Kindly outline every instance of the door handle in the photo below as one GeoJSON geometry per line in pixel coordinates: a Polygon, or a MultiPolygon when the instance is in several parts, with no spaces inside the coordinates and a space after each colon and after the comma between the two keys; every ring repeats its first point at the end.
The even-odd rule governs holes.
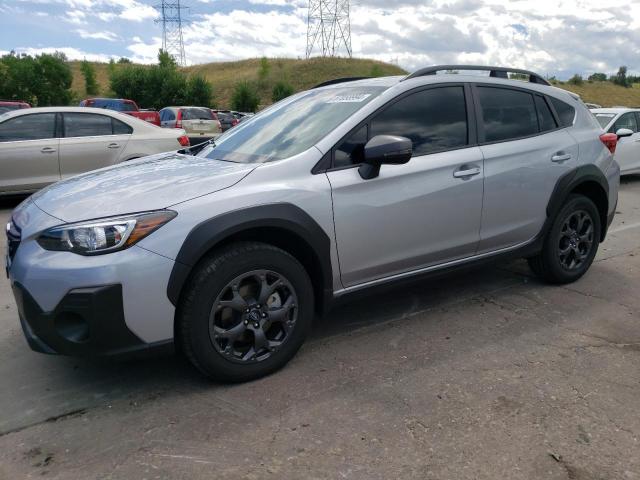
{"type": "Polygon", "coordinates": [[[45,147],[41,149],[41,153],[55,153],[56,151],[56,149],[51,147],[45,147]]]}
{"type": "Polygon", "coordinates": [[[120,145],[116,143],[113,143],[109,144],[107,148],[112,149],[116,149],[120,147],[120,145]]]}
{"type": "Polygon", "coordinates": [[[561,152],[559,152],[551,157],[551,161],[555,163],[560,163],[571,159],[573,155],[569,154],[565,154],[561,152]]]}
{"type": "Polygon", "coordinates": [[[459,169],[455,171],[454,170],[453,176],[456,178],[461,178],[473,176],[478,175],[481,171],[482,170],[478,167],[471,167],[473,168],[469,168],[459,169]]]}

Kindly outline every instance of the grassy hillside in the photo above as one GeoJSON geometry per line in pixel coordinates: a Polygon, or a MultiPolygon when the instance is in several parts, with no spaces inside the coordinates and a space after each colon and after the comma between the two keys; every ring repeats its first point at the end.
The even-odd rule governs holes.
{"type": "MultiPolygon", "coordinates": [[[[265,78],[259,80],[260,59],[250,59],[233,62],[222,62],[197,65],[185,68],[186,73],[199,73],[212,83],[214,91],[214,103],[221,108],[228,108],[234,86],[240,81],[250,81],[255,83],[259,90],[261,98],[261,105],[270,105],[273,86],[278,81],[283,80],[291,84],[296,91],[307,89],[321,82],[335,78],[353,76],[381,76],[406,74],[404,70],[394,65],[367,59],[327,58],[315,58],[307,60],[287,59],[268,59],[269,70],[265,78]]],[[[100,95],[109,95],[108,63],[94,63],[97,80],[100,90],[100,95]]],[[[80,62],[70,62],[74,76],[72,87],[76,98],[85,98],[84,80],[80,72],[80,62]]]]}
{"type": "Polygon", "coordinates": [[[618,106],[629,106],[631,107],[640,106],[640,84],[633,84],[632,87],[626,88],[616,85],[610,82],[589,82],[585,81],[582,85],[572,85],[562,82],[553,84],[556,86],[576,93],[586,102],[599,104],[605,107],[618,106]]]}
{"type": "MultiPolygon", "coordinates": [[[[239,81],[245,80],[255,82],[260,91],[262,105],[271,104],[271,91],[276,81],[283,80],[289,82],[296,91],[306,89],[323,81],[335,78],[351,76],[373,76],[396,75],[407,73],[397,66],[366,59],[330,58],[313,58],[308,60],[280,59],[269,59],[269,73],[263,80],[259,80],[260,59],[251,59],[233,62],[223,62],[198,65],[185,68],[185,72],[202,74],[213,84],[215,104],[221,108],[228,108],[234,85],[239,81]]],[[[640,84],[635,84],[630,88],[624,88],[608,82],[585,82],[581,85],[571,85],[565,82],[555,82],[556,86],[572,91],[580,95],[585,102],[596,103],[605,106],[623,105],[630,106],[640,106],[640,84]]],[[[70,62],[74,76],[72,88],[77,99],[85,98],[84,81],[80,71],[80,62],[70,62]]],[[[108,65],[104,63],[95,63],[97,81],[100,88],[100,95],[109,95],[108,65]]]]}

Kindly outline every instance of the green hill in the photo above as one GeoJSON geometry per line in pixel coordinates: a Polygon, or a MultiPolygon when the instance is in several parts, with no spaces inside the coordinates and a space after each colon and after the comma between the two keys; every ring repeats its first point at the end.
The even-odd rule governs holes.
{"type": "MultiPolygon", "coordinates": [[[[184,69],[187,73],[199,73],[212,83],[214,91],[214,103],[220,108],[228,108],[234,86],[241,81],[250,81],[255,83],[259,90],[261,99],[261,105],[270,105],[274,83],[283,80],[291,84],[296,91],[304,90],[324,81],[340,77],[361,76],[382,76],[407,74],[404,70],[397,66],[373,60],[349,58],[314,58],[307,60],[277,58],[268,60],[268,74],[259,80],[261,59],[250,59],[232,62],[218,62],[191,66],[184,69]]],[[[109,95],[108,63],[94,63],[97,82],[100,88],[99,95],[109,95]]],[[[72,87],[76,99],[85,98],[84,81],[80,71],[80,62],[70,62],[74,76],[72,87]]]]}
{"type": "MultiPolygon", "coordinates": [[[[243,80],[254,82],[258,86],[261,98],[261,105],[265,106],[271,103],[271,94],[273,86],[277,81],[284,80],[291,84],[296,92],[330,79],[353,76],[372,76],[399,75],[407,73],[398,66],[368,59],[346,58],[317,58],[305,60],[280,58],[268,59],[268,73],[263,79],[259,79],[261,59],[252,59],[230,62],[218,62],[191,66],[185,68],[186,73],[200,73],[212,83],[214,90],[214,102],[220,108],[228,108],[234,85],[243,80]]],[[[578,93],[585,102],[596,103],[605,106],[623,105],[630,106],[640,106],[640,84],[635,84],[630,88],[621,87],[608,82],[585,82],[581,85],[571,85],[565,82],[554,82],[556,86],[578,93]]],[[[86,98],[83,78],[80,72],[80,62],[70,62],[74,76],[72,88],[76,99],[86,98]]],[[[98,85],[100,86],[100,95],[109,95],[108,63],[94,63],[98,85]]]]}

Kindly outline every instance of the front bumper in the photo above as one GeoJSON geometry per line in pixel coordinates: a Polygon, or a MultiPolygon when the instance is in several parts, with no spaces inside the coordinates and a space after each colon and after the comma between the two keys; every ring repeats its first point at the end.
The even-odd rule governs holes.
{"type": "Polygon", "coordinates": [[[52,311],[44,312],[25,287],[15,281],[12,286],[22,327],[29,346],[35,351],[50,354],[56,353],[77,356],[93,356],[112,355],[145,349],[149,346],[129,330],[125,322],[122,298],[122,288],[120,284],[75,289],[68,292],[52,311]]]}

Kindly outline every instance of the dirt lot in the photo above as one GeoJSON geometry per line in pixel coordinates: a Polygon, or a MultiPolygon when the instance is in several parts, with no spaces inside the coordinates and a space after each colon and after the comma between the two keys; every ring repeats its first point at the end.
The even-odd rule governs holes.
{"type": "MultiPolygon", "coordinates": [[[[23,338],[7,279],[0,279],[0,478],[113,479],[275,478],[326,479],[640,479],[640,177],[623,180],[616,220],[590,272],[579,282],[562,288],[539,284],[520,260],[445,279],[416,283],[343,305],[316,326],[312,337],[288,367],[273,376],[244,385],[226,386],[207,383],[187,365],[171,357],[125,362],[89,361],[31,353],[23,338]]],[[[0,219],[5,222],[14,203],[2,203],[0,219]]]]}

